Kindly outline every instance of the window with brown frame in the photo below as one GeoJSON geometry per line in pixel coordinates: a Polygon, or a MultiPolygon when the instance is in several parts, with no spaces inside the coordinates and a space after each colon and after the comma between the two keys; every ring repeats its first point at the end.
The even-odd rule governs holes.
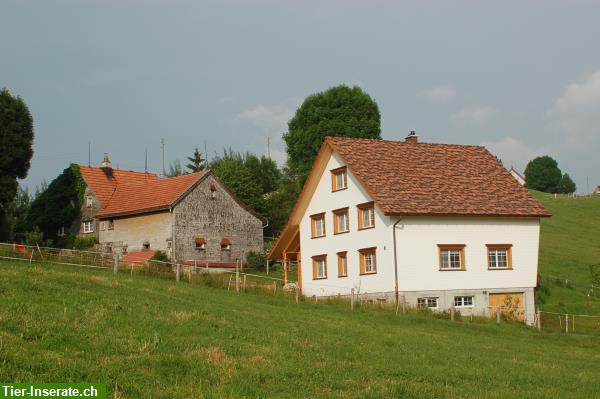
{"type": "Polygon", "coordinates": [[[311,237],[314,238],[322,237],[326,235],[325,222],[325,213],[321,213],[319,214],[311,215],[311,237]]]}
{"type": "Polygon", "coordinates": [[[366,274],[373,274],[377,272],[376,251],[376,247],[369,248],[359,249],[359,255],[360,273],[361,275],[366,274]]]}
{"type": "Polygon", "coordinates": [[[488,267],[489,270],[501,270],[512,269],[512,244],[486,244],[487,249],[488,267]]]}
{"type": "Polygon", "coordinates": [[[334,234],[346,233],[349,232],[349,220],[348,207],[339,209],[333,211],[334,219],[334,234]]]}
{"type": "Polygon", "coordinates": [[[327,255],[318,255],[312,257],[313,276],[313,280],[320,279],[327,279],[327,255]]]}
{"type": "Polygon", "coordinates": [[[347,265],[347,251],[342,251],[344,252],[339,252],[337,253],[338,261],[338,277],[346,277],[348,276],[347,265]]]}
{"type": "Polygon", "coordinates": [[[454,270],[466,270],[464,244],[438,244],[439,256],[439,271],[454,270]]]}
{"type": "Polygon", "coordinates": [[[344,166],[339,168],[331,170],[332,186],[332,191],[337,191],[342,190],[347,188],[347,168],[344,166]]]}
{"type": "Polygon", "coordinates": [[[357,205],[358,211],[358,230],[364,229],[371,228],[375,227],[375,219],[374,202],[370,202],[366,203],[357,205]]]}

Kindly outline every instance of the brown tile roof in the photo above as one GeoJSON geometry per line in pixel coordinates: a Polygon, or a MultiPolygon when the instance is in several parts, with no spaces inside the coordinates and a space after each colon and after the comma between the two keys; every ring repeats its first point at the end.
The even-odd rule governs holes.
{"type": "Polygon", "coordinates": [[[139,172],[115,169],[109,170],[113,173],[107,173],[105,169],[97,167],[91,167],[79,165],[80,171],[88,186],[93,190],[103,207],[107,205],[110,199],[119,185],[136,182],[145,182],[149,180],[158,180],[158,175],[151,173],[139,172]]]}
{"type": "Polygon", "coordinates": [[[329,137],[325,140],[343,160],[382,211],[388,215],[439,215],[541,217],[550,215],[537,199],[517,182],[494,156],[481,146],[456,145],[377,140],[336,137],[329,137]]]}
{"type": "Polygon", "coordinates": [[[166,209],[170,207],[200,179],[207,173],[203,172],[193,173],[171,178],[158,179],[143,181],[136,181],[125,184],[119,185],[108,203],[96,216],[100,218],[130,214],[136,214],[166,209]]]}

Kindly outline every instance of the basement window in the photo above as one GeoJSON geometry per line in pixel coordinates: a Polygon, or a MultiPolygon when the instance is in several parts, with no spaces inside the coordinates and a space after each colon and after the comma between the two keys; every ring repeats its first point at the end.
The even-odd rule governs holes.
{"type": "Polygon", "coordinates": [[[438,298],[436,297],[427,297],[423,298],[418,298],[417,300],[417,304],[419,308],[425,308],[436,309],[438,306],[438,298]]]}
{"type": "Polygon", "coordinates": [[[454,306],[457,308],[473,307],[473,296],[455,296],[454,299],[454,306]]]}
{"type": "Polygon", "coordinates": [[[225,238],[223,238],[220,243],[221,249],[223,251],[229,251],[231,248],[231,243],[229,239],[225,238]]]}

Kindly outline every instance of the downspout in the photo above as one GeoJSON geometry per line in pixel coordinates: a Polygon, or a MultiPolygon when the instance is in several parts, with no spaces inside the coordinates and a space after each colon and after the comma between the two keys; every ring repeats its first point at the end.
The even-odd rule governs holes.
{"type": "Polygon", "coordinates": [[[402,217],[401,217],[394,223],[393,228],[393,239],[394,259],[394,263],[395,285],[395,303],[397,306],[399,299],[398,276],[397,250],[396,237],[396,228],[398,224],[402,221],[402,217]]]}

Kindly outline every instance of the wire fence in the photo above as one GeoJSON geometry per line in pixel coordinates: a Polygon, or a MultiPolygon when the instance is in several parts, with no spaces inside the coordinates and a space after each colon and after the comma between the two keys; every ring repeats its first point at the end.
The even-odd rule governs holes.
{"type": "MultiPolygon", "coordinates": [[[[451,307],[444,309],[408,303],[401,297],[396,301],[394,292],[381,292],[351,289],[349,294],[325,296],[302,296],[297,282],[291,281],[286,282],[282,279],[255,273],[251,270],[244,270],[241,263],[234,270],[211,268],[191,262],[179,263],[145,259],[137,259],[132,256],[124,257],[113,253],[53,248],[16,244],[0,243],[0,259],[15,260],[31,263],[53,264],[102,269],[116,273],[128,273],[131,277],[142,276],[159,278],[224,289],[238,293],[257,293],[263,295],[276,295],[297,302],[313,302],[317,304],[336,305],[351,311],[367,311],[378,310],[392,312],[397,315],[412,314],[428,315],[433,318],[450,320],[458,322],[489,323],[516,323],[523,322],[525,318],[522,311],[511,306],[492,306],[477,310],[451,307]]],[[[552,332],[600,335],[600,316],[580,314],[572,314],[544,311],[536,310],[533,324],[538,330],[552,332]]],[[[600,287],[586,286],[595,289],[600,293],[600,287]]],[[[557,277],[547,276],[552,279],[557,277]]]]}

